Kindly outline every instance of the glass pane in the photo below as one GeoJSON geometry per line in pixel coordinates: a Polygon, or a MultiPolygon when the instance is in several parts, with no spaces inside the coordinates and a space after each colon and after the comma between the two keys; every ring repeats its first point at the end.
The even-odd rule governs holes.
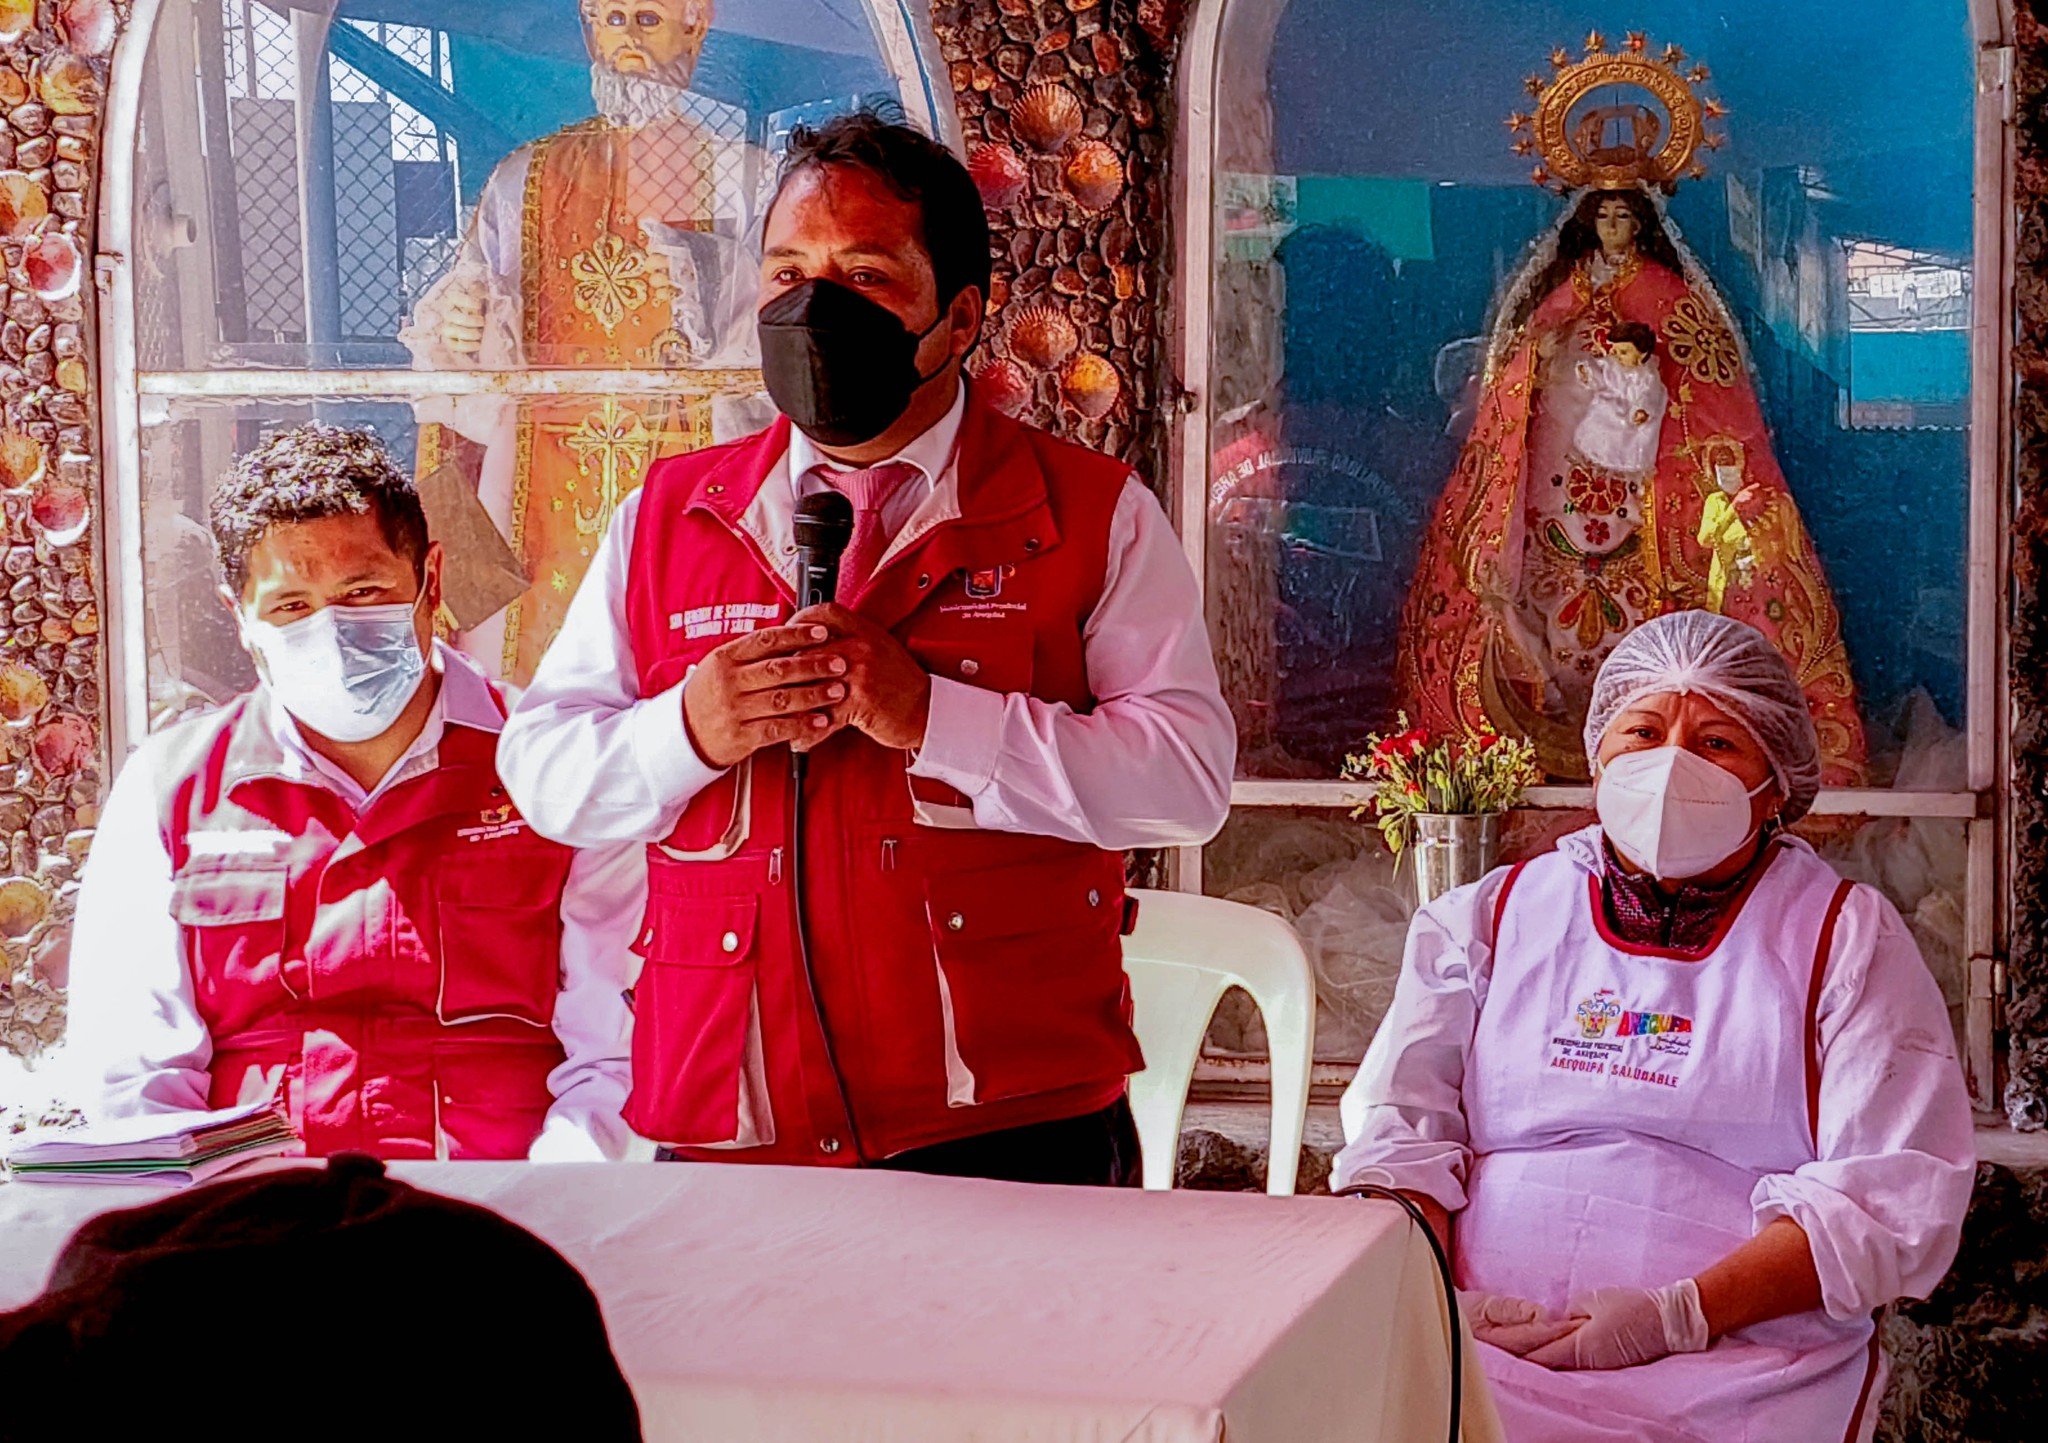
{"type": "MultiPolygon", "coordinates": [[[[419,476],[475,495],[538,589],[504,615],[471,625],[464,641],[512,681],[527,681],[612,512],[657,457],[745,435],[773,414],[760,385],[753,321],[760,217],[773,182],[773,157],[793,126],[871,101],[925,97],[898,8],[823,0],[513,0],[491,5],[328,0],[290,11],[255,0],[166,0],[151,39],[138,145],[138,352],[144,373],[263,367],[517,371],[550,368],[659,371],[701,382],[677,396],[441,397],[404,405],[257,407],[245,419],[166,424],[153,437],[147,508],[197,519],[202,484],[258,426],[299,414],[372,417],[419,476]]],[[[190,626],[198,652],[167,665],[205,691],[237,674],[232,651],[210,672],[217,619],[201,598],[196,614],[155,617],[154,625],[190,626]]]]}
{"type": "Polygon", "coordinates": [[[752,233],[776,150],[792,125],[875,99],[923,98],[922,82],[890,70],[874,16],[901,30],[895,7],[827,0],[503,0],[490,4],[314,0],[289,9],[255,0],[166,0],[150,42],[136,173],[142,366],[148,371],[260,366],[308,367],[751,366],[752,233]]]}
{"type": "Polygon", "coordinates": [[[1830,783],[1959,788],[1965,657],[1974,84],[1967,7],[1888,1],[1850,13],[1824,0],[1739,0],[1660,7],[1654,36],[1587,38],[1610,14],[1598,5],[1420,0],[1363,11],[1348,0],[1240,0],[1224,22],[1217,132],[1209,551],[1211,615],[1252,778],[1330,777],[1366,733],[1391,727],[1397,710],[1438,728],[1481,722],[1534,738],[1553,777],[1584,777],[1578,732],[1593,671],[1627,628],[1665,610],[1706,605],[1765,629],[1797,665],[1823,729],[1830,783]],[[1662,179],[1694,119],[1710,146],[1684,156],[1672,196],[1631,178],[1662,179]],[[1565,196],[1531,182],[1535,166],[1576,181],[1565,196]]]}
{"type": "MultiPolygon", "coordinates": [[[[1290,920],[1300,934],[1315,971],[1318,997],[1316,1057],[1321,1062],[1352,1064],[1358,1062],[1392,999],[1414,900],[1414,878],[1406,862],[1397,868],[1370,826],[1328,811],[1243,808],[1205,852],[1204,888],[1210,894],[1264,908],[1290,920]]],[[[1945,995],[1960,1047],[1965,991],[1966,824],[1960,821],[1892,818],[1815,818],[1797,828],[1843,876],[1878,887],[1898,907],[1945,995]]],[[[1242,993],[1232,993],[1219,1009],[1205,1049],[1210,1056],[1263,1058],[1267,1044],[1256,1010],[1242,993]]],[[[1587,812],[1514,813],[1503,841],[1503,863],[1546,850],[1557,838],[1592,821],[1587,812]]]]}

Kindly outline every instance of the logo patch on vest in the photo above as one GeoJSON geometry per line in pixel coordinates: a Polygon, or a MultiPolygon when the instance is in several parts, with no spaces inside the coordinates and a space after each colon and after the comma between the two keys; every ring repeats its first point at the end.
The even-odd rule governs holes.
{"type": "Polygon", "coordinates": [[[1009,613],[1021,613],[1029,610],[1027,603],[1020,600],[1005,601],[1001,599],[1005,582],[1015,575],[1017,568],[1013,563],[989,568],[959,572],[964,599],[941,603],[937,609],[943,614],[959,615],[972,620],[997,620],[1009,613]]]}
{"type": "Polygon", "coordinates": [[[1564,1032],[1549,1039],[1550,1069],[1676,1089],[1681,1083],[1680,1075],[1663,1067],[1689,1058],[1694,1032],[1693,1019],[1681,1015],[1630,1009],[1615,991],[1603,988],[1577,1002],[1564,1032]]]}
{"type": "Polygon", "coordinates": [[[965,573],[965,593],[969,598],[977,600],[989,600],[1000,596],[1005,578],[1014,573],[1015,567],[1010,564],[965,573]]]}
{"type": "Polygon", "coordinates": [[[670,631],[682,631],[687,639],[745,634],[777,621],[782,613],[781,604],[773,602],[734,602],[697,607],[668,614],[667,626],[670,631]]]}
{"type": "Polygon", "coordinates": [[[509,804],[483,808],[479,815],[479,825],[456,829],[457,839],[473,842],[484,842],[514,835],[527,830],[527,823],[516,815],[514,807],[509,804]]]}

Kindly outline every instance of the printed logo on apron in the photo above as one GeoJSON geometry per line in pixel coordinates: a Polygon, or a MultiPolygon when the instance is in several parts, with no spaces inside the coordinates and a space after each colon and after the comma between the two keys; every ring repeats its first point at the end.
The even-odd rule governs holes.
{"type": "Polygon", "coordinates": [[[1549,1039],[1549,1067],[1555,1070],[1610,1077],[1627,1082],[1677,1088],[1681,1080],[1676,1071],[1666,1069],[1690,1056],[1694,1027],[1691,1017],[1631,1009],[1613,989],[1602,989],[1576,1003],[1565,1033],[1549,1039]]]}

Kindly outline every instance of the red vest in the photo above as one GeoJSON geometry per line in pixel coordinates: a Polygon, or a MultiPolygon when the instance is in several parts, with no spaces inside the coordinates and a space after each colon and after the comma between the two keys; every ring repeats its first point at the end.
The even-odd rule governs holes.
{"type": "MultiPolygon", "coordinates": [[[[851,1164],[966,1136],[1081,1114],[1113,1104],[1142,1060],[1132,1032],[1120,952],[1123,864],[1115,852],[1048,838],[925,824],[935,816],[965,817],[966,799],[908,776],[909,757],[848,730],[810,755],[800,862],[810,966],[800,952],[789,751],[763,750],[694,799],[669,837],[649,850],[649,904],[639,939],[630,1124],[643,1135],[705,1159],[851,1164]]],[[[959,440],[960,516],[919,538],[879,570],[859,610],[893,632],[934,675],[1090,710],[1082,632],[1102,587],[1110,522],[1129,468],[1004,418],[970,395],[959,440]]],[[[657,696],[731,636],[789,615],[794,596],[741,520],[788,446],[788,421],[782,421],[741,442],[656,463],[645,482],[631,561],[626,610],[642,696],[657,696]]]]}
{"type": "Polygon", "coordinates": [[[524,1158],[552,1101],[546,1078],[564,1057],[551,1025],[560,969],[560,903],[572,853],[521,823],[495,773],[495,735],[450,722],[436,768],[378,795],[360,814],[323,785],[294,779],[265,717],[266,700],[247,697],[168,732],[158,818],[173,867],[172,911],[181,928],[199,1012],[210,1032],[213,1107],[257,1096],[280,1077],[288,1111],[312,1155],[355,1149],[386,1158],[524,1158]]]}

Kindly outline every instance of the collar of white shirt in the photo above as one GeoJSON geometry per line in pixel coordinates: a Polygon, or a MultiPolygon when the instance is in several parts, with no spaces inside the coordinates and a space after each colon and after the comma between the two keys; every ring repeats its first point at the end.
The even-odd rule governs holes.
{"type": "MultiPolygon", "coordinates": [[[[919,499],[936,489],[950,466],[965,410],[966,386],[958,385],[953,402],[943,417],[893,456],[873,465],[877,467],[901,462],[912,466],[921,474],[923,486],[915,489],[919,499]]],[[[825,478],[818,474],[820,468],[847,469],[823,455],[809,437],[792,426],[785,462],[797,499],[827,486],[825,478]]]]}
{"type": "Polygon", "coordinates": [[[504,718],[485,676],[468,657],[435,639],[430,664],[441,676],[440,689],[418,736],[373,788],[366,791],[343,770],[311,749],[297,723],[271,695],[265,712],[273,735],[283,755],[291,779],[303,782],[322,781],[358,809],[396,785],[432,770],[438,765],[438,748],[448,723],[466,726],[495,735],[502,730],[504,718]]]}
{"type": "MultiPolygon", "coordinates": [[[[903,486],[885,505],[881,520],[893,539],[883,556],[882,564],[933,528],[960,515],[956,449],[966,408],[967,388],[961,383],[946,415],[893,456],[874,465],[905,463],[917,468],[920,481],[903,486]]],[[[818,468],[834,466],[802,432],[791,427],[789,446],[738,523],[793,584],[795,576],[793,525],[796,500],[828,486],[818,468]]]]}

